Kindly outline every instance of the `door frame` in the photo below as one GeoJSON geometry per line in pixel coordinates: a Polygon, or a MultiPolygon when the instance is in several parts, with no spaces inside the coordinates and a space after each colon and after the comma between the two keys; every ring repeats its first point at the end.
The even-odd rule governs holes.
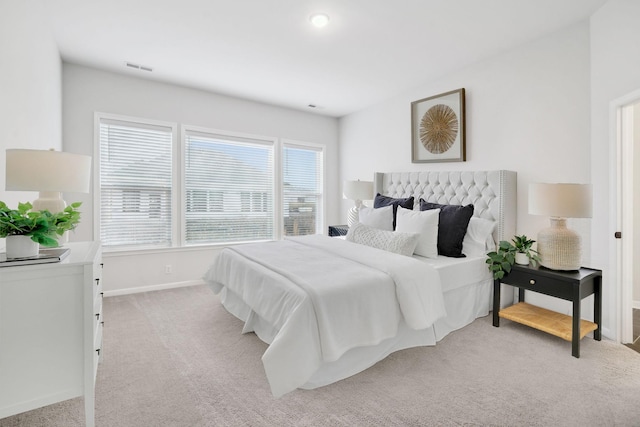
{"type": "Polygon", "coordinates": [[[623,233],[621,239],[615,239],[610,247],[611,265],[615,267],[613,282],[615,286],[614,312],[616,313],[616,323],[617,327],[616,340],[622,343],[628,343],[633,342],[633,192],[633,105],[640,102],[640,89],[610,102],[610,139],[613,143],[611,148],[614,153],[612,160],[613,165],[611,170],[612,176],[612,207],[615,211],[611,218],[611,227],[615,233],[619,231],[623,233]]]}

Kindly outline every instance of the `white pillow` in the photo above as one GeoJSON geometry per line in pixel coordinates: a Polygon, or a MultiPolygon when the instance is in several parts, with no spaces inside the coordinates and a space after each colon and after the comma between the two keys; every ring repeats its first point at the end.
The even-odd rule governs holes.
{"type": "Polygon", "coordinates": [[[397,211],[396,224],[396,231],[401,232],[416,233],[420,236],[414,253],[421,256],[432,258],[437,258],[438,254],[437,246],[439,217],[440,209],[436,209],[421,211],[407,209],[399,206],[397,211]]]}
{"type": "Polygon", "coordinates": [[[471,217],[463,242],[463,246],[462,253],[469,257],[483,256],[492,251],[495,251],[496,245],[492,235],[497,222],[475,217],[471,217]]]}
{"type": "Polygon", "coordinates": [[[378,229],[359,223],[355,223],[350,227],[346,236],[346,240],[368,246],[403,255],[409,256],[413,255],[419,236],[417,233],[403,233],[378,229]]]}
{"type": "Polygon", "coordinates": [[[378,208],[373,208],[362,206],[359,211],[359,222],[363,224],[377,229],[393,231],[393,206],[389,206],[378,208]]]}

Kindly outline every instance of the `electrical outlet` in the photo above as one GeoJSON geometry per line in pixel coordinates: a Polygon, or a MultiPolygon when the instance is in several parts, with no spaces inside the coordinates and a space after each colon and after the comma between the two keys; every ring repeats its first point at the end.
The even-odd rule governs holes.
{"type": "Polygon", "coordinates": [[[170,265],[165,265],[165,274],[172,274],[172,266],[170,265]]]}

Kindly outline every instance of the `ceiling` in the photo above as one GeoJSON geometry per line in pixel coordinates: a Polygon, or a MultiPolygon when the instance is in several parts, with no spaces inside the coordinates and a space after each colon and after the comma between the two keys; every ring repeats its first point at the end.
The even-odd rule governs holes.
{"type": "Polygon", "coordinates": [[[447,73],[586,19],[608,0],[108,0],[43,0],[63,61],[216,92],[242,98],[337,117],[365,108],[403,91],[440,77],[447,73]],[[308,18],[315,11],[330,15],[330,23],[321,30],[312,26],[308,18]],[[127,67],[127,62],[153,69],[149,71],[127,67]]]}

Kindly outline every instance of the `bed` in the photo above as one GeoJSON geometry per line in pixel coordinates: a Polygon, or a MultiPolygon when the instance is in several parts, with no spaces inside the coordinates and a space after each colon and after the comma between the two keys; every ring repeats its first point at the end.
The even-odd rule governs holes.
{"type": "MultiPolygon", "coordinates": [[[[434,345],[448,334],[489,313],[492,300],[492,279],[485,262],[485,247],[468,250],[469,256],[455,258],[435,254],[428,257],[413,254],[414,248],[405,254],[389,252],[358,241],[358,230],[380,235],[420,239],[419,233],[400,233],[401,215],[417,215],[422,205],[440,206],[431,217],[451,206],[472,206],[473,216],[469,223],[465,239],[466,249],[473,246],[467,242],[476,232],[472,223],[491,223],[490,238],[482,244],[487,246],[515,235],[516,172],[494,171],[375,173],[374,186],[377,193],[391,200],[410,199],[414,209],[398,210],[398,231],[379,231],[362,224],[353,227],[345,240],[316,235],[287,238],[281,241],[241,245],[226,248],[217,256],[204,278],[229,312],[244,322],[243,333],[253,332],[269,346],[261,358],[273,396],[279,397],[298,388],[311,389],[327,385],[361,372],[396,351],[412,347],[434,345]]],[[[513,298],[504,294],[502,305],[508,305],[513,298]]],[[[384,208],[371,211],[378,215],[383,214],[384,208]]],[[[445,224],[441,217],[439,227],[445,224]]]]}

